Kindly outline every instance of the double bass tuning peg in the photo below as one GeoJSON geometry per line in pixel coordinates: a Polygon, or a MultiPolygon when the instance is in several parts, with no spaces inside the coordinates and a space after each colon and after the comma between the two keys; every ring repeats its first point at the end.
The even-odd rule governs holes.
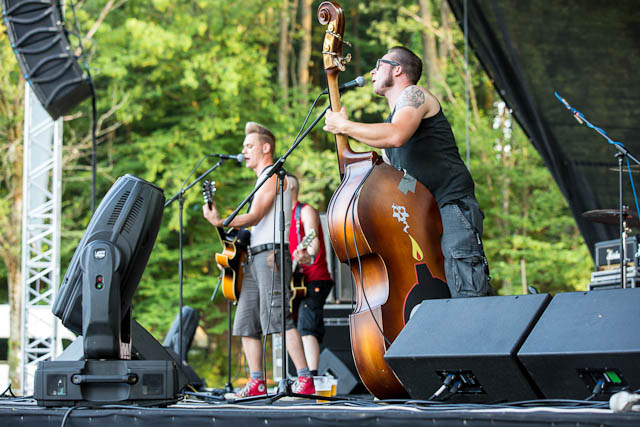
{"type": "Polygon", "coordinates": [[[340,71],[345,71],[346,67],[345,68],[346,63],[350,62],[351,60],[351,55],[350,53],[345,57],[343,57],[333,56],[334,64],[340,71]]]}

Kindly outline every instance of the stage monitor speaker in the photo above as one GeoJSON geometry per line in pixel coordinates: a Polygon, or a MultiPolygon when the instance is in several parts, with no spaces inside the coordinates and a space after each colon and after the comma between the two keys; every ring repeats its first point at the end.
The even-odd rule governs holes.
{"type": "Polygon", "coordinates": [[[446,391],[438,397],[453,402],[475,402],[479,403],[505,400],[512,401],[539,398],[539,392],[516,357],[517,352],[551,298],[548,294],[505,296],[427,300],[423,301],[387,351],[385,360],[413,399],[429,399],[441,386],[450,373],[454,376],[450,386],[459,385],[455,392],[446,391]]]}
{"type": "MultiPolygon", "coordinates": [[[[325,330],[324,340],[320,344],[320,353],[318,367],[319,375],[329,374],[337,378],[339,381],[337,393],[342,395],[351,394],[368,393],[361,381],[356,369],[351,349],[349,325],[349,316],[352,312],[351,304],[326,304],[323,311],[325,330]]],[[[289,358],[288,371],[290,376],[296,377],[295,367],[289,358]]]]}
{"type": "MultiPolygon", "coordinates": [[[[188,361],[188,353],[193,341],[197,327],[199,322],[200,316],[198,311],[189,306],[183,306],[182,310],[183,336],[182,344],[184,361],[188,361]]],[[[167,333],[163,342],[163,346],[171,348],[175,354],[180,354],[179,331],[180,333],[180,315],[178,312],[167,333]]]]}
{"type": "Polygon", "coordinates": [[[326,347],[320,354],[319,360],[318,371],[318,375],[329,375],[337,379],[338,379],[337,394],[340,395],[346,395],[352,393],[361,382],[357,374],[354,373],[354,369],[349,367],[338,355],[326,347]]]}
{"type": "Polygon", "coordinates": [[[4,20],[11,45],[23,74],[42,105],[54,120],[66,113],[91,94],[90,84],[83,74],[70,47],[65,32],[56,1],[1,0],[4,20]]]}
{"type": "Polygon", "coordinates": [[[608,400],[615,393],[627,387],[634,389],[640,388],[640,335],[636,329],[640,323],[640,288],[563,293],[555,296],[518,353],[519,358],[546,398],[585,399],[591,395],[598,381],[602,380],[604,387],[593,398],[597,400],[608,400]]]}

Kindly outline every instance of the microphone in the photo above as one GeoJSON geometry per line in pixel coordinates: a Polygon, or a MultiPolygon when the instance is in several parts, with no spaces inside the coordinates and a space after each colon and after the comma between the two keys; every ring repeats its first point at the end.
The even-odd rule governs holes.
{"type": "Polygon", "coordinates": [[[221,159],[226,159],[235,160],[241,163],[242,162],[244,161],[244,155],[240,153],[240,154],[235,155],[227,154],[207,154],[207,156],[212,157],[217,157],[221,159]]]}
{"type": "MultiPolygon", "coordinates": [[[[363,76],[359,76],[359,77],[340,86],[339,87],[339,92],[342,93],[358,87],[363,87],[365,84],[365,80],[363,76]]],[[[321,93],[324,94],[328,94],[328,89],[326,89],[321,93]]]]}
{"type": "Polygon", "coordinates": [[[568,102],[556,92],[555,91],[555,95],[560,101],[568,110],[572,112],[572,114],[576,121],[580,124],[584,124],[584,122],[580,116],[580,113],[576,110],[570,106],[568,102]]]}

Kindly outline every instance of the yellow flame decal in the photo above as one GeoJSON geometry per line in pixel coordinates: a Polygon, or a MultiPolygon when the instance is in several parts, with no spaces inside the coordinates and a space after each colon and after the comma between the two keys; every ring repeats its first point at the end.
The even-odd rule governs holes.
{"type": "Polygon", "coordinates": [[[411,240],[412,248],[412,254],[414,258],[418,261],[422,261],[423,257],[423,252],[419,245],[411,235],[407,233],[409,236],[411,240]]]}

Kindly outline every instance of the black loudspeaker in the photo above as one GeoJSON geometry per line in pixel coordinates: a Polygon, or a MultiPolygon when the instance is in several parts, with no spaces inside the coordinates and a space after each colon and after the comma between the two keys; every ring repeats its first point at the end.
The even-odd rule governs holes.
{"type": "Polygon", "coordinates": [[[41,103],[54,120],[66,113],[91,94],[90,84],[83,74],[69,45],[57,5],[58,1],[28,0],[2,0],[3,16],[11,44],[23,74],[41,103]]]}
{"type": "Polygon", "coordinates": [[[640,388],[640,335],[636,329],[640,323],[640,288],[565,293],[556,295],[519,351],[518,356],[546,398],[583,399],[591,395],[598,381],[603,381],[603,389],[593,398],[607,401],[612,394],[626,387],[633,389],[640,388]]]}
{"type": "MultiPolygon", "coordinates": [[[[182,343],[184,360],[188,361],[188,352],[193,341],[200,317],[199,312],[189,306],[183,306],[182,311],[183,335],[182,343]]],[[[166,347],[171,348],[175,354],[180,354],[179,332],[180,316],[179,313],[174,319],[167,333],[163,342],[163,346],[166,347]]]]}
{"type": "MultiPolygon", "coordinates": [[[[338,379],[338,386],[337,393],[342,395],[368,392],[360,380],[353,358],[350,341],[349,320],[348,316],[352,311],[351,304],[325,304],[324,310],[325,335],[321,344],[318,368],[319,375],[329,374],[338,379]]],[[[296,377],[294,364],[289,360],[288,367],[290,376],[296,377]]]]}
{"type": "Polygon", "coordinates": [[[540,398],[539,392],[516,357],[517,352],[551,298],[546,293],[535,295],[507,296],[427,300],[423,301],[387,351],[385,359],[412,398],[419,399],[428,399],[440,388],[446,378],[453,374],[452,386],[459,386],[452,395],[450,388],[438,397],[453,402],[489,402],[505,400],[513,401],[540,398]]]}
{"type": "Polygon", "coordinates": [[[352,393],[361,382],[353,367],[348,366],[349,364],[344,362],[338,355],[326,347],[320,354],[319,360],[318,373],[320,375],[329,375],[337,379],[338,379],[337,394],[340,395],[346,395],[352,393]]]}

